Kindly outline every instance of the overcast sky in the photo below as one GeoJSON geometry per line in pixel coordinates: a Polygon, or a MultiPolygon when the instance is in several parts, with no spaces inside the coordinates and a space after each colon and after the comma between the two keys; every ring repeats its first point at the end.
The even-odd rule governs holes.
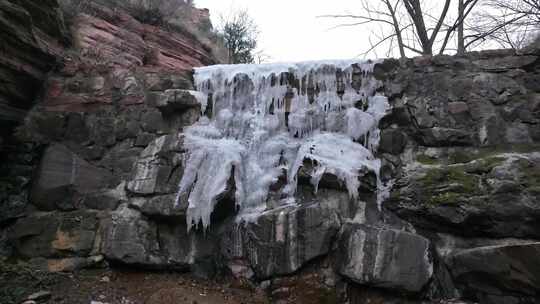
{"type": "Polygon", "coordinates": [[[197,7],[210,9],[212,15],[213,23],[217,25],[220,14],[226,14],[235,8],[246,9],[258,25],[260,31],[259,46],[266,54],[270,55],[273,62],[290,61],[298,61],[328,59],[344,59],[355,58],[369,47],[367,41],[368,33],[360,27],[331,29],[338,21],[326,18],[317,18],[317,16],[327,14],[352,13],[359,10],[359,0],[336,0],[332,1],[324,0],[194,0],[197,7]]]}

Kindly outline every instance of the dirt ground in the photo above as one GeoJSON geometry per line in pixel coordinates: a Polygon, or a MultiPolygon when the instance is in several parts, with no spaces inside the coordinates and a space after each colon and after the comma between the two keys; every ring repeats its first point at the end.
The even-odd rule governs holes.
{"type": "MultiPolygon", "coordinates": [[[[84,270],[76,273],[58,275],[47,284],[41,284],[39,289],[50,292],[48,299],[36,303],[81,304],[265,304],[270,303],[263,291],[247,288],[231,287],[236,284],[227,282],[205,281],[194,278],[187,274],[155,272],[140,272],[121,270],[84,270]]],[[[11,303],[0,298],[0,304],[11,303]]],[[[10,282],[1,282],[6,286],[10,282]]],[[[30,281],[28,285],[33,285],[30,281]]],[[[27,289],[28,294],[31,289],[27,289]]]]}

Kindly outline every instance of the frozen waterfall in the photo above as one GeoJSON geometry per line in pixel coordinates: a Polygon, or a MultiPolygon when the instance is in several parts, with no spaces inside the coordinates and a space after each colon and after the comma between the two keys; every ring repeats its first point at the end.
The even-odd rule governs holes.
{"type": "Polygon", "coordinates": [[[197,123],[185,130],[185,146],[188,152],[184,174],[179,186],[178,199],[183,195],[188,196],[187,224],[189,228],[200,223],[207,228],[218,197],[226,190],[229,180],[234,176],[236,205],[239,209],[239,219],[252,219],[265,210],[270,187],[280,179],[286,179],[286,186],[281,189],[282,204],[294,204],[298,171],[306,160],[312,162],[311,181],[316,190],[323,175],[327,173],[335,175],[345,184],[352,199],[357,199],[361,177],[368,172],[374,172],[377,176],[379,190],[384,188],[379,177],[381,162],[373,155],[378,147],[380,132],[377,124],[390,108],[387,99],[376,92],[382,84],[373,77],[374,61],[319,61],[286,64],[240,65],[222,65],[199,68],[195,71],[195,82],[204,115],[197,123]]]}

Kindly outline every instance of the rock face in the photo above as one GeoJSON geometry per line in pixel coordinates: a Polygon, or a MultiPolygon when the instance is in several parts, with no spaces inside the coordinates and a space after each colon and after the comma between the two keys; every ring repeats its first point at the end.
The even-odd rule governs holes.
{"type": "Polygon", "coordinates": [[[540,207],[538,190],[538,173],[540,169],[540,153],[527,153],[497,154],[473,160],[469,162],[444,165],[435,163],[428,165],[422,164],[407,170],[386,206],[401,216],[410,218],[410,221],[424,228],[452,232],[459,235],[479,236],[539,238],[540,232],[538,225],[540,207]]]}
{"type": "Polygon", "coordinates": [[[4,80],[0,90],[0,125],[2,129],[3,136],[10,133],[3,130],[12,123],[21,122],[27,110],[34,104],[36,95],[41,87],[47,73],[51,68],[62,51],[61,41],[65,39],[66,31],[57,1],[53,0],[36,3],[32,1],[6,1],[0,2],[0,10],[3,14],[0,18],[0,26],[4,29],[0,35],[4,45],[0,62],[0,77],[4,80]]]}
{"type": "Polygon", "coordinates": [[[40,167],[35,178],[31,196],[33,204],[42,210],[50,211],[58,209],[69,210],[75,209],[77,203],[75,200],[79,197],[96,191],[103,188],[107,188],[109,182],[112,178],[110,172],[93,166],[75,154],[65,147],[60,145],[53,145],[46,149],[43,156],[40,167]]]}
{"type": "Polygon", "coordinates": [[[12,137],[13,129],[22,122],[28,110],[33,106],[46,78],[48,72],[55,64],[63,52],[63,44],[67,37],[66,31],[57,1],[53,0],[41,1],[16,1],[6,0],[0,2],[0,25],[2,29],[0,36],[2,43],[2,53],[0,57],[0,78],[2,82],[0,88],[0,226],[6,221],[11,221],[23,214],[28,197],[24,190],[28,187],[33,168],[32,164],[38,154],[33,145],[21,145],[12,137]]]}
{"type": "Polygon", "coordinates": [[[467,292],[473,293],[484,302],[499,303],[507,303],[519,301],[537,302],[540,278],[540,265],[537,258],[540,248],[540,243],[525,243],[521,244],[498,245],[481,247],[460,251],[449,256],[449,268],[458,285],[462,285],[467,292]]]}
{"type": "Polygon", "coordinates": [[[14,239],[17,252],[21,255],[27,258],[48,258],[46,259],[77,257],[86,257],[99,252],[99,248],[95,246],[98,239],[99,213],[92,211],[75,211],[60,214],[54,213],[36,213],[17,221],[10,236],[14,239]]]}
{"type": "MultiPolygon", "coordinates": [[[[6,46],[0,62],[0,74],[5,83],[0,88],[0,213],[0,251],[26,255],[31,252],[25,240],[43,237],[35,246],[45,249],[35,251],[57,269],[70,268],[88,264],[89,254],[80,252],[52,261],[58,255],[44,243],[54,240],[54,233],[64,215],[70,212],[96,212],[106,218],[121,205],[130,205],[129,196],[162,194],[169,195],[178,181],[181,158],[175,149],[160,155],[138,157],[156,139],[167,135],[171,138],[186,125],[193,123],[200,116],[200,105],[193,102],[192,95],[167,93],[192,91],[191,68],[218,62],[203,38],[184,32],[176,32],[141,23],[121,9],[113,10],[93,2],[87,5],[93,14],[78,14],[70,21],[72,37],[68,39],[57,0],[26,1],[1,1],[0,6],[0,23],[4,29],[1,34],[6,46]],[[154,192],[146,194],[140,192],[149,187],[132,188],[132,184],[145,185],[139,178],[147,178],[137,168],[144,170],[145,161],[151,170],[153,160],[164,162],[154,192]],[[6,232],[13,223],[18,227],[33,224],[35,209],[48,212],[41,231],[34,234],[6,232]],[[25,117],[24,122],[14,135],[11,122],[21,123],[25,117]],[[26,116],[42,86],[39,102],[26,116]],[[72,40],[69,50],[64,49],[63,40],[72,40]],[[169,180],[168,186],[160,185],[163,180],[169,180]],[[155,97],[175,96],[167,99],[155,97]],[[155,100],[166,102],[158,105],[155,100]]],[[[161,200],[154,197],[137,209],[149,214],[162,213],[161,200]]],[[[107,230],[101,220],[93,228],[97,244],[107,230]]],[[[209,22],[208,15],[198,15],[192,20],[196,23],[209,22]]],[[[162,237],[169,231],[172,241],[174,228],[164,227],[162,237]]],[[[95,252],[101,252],[98,245],[95,252]]]]}
{"type": "Polygon", "coordinates": [[[506,51],[486,51],[459,58],[443,56],[417,58],[402,65],[388,61],[385,66],[386,91],[393,96],[394,107],[386,122],[387,128],[382,131],[381,151],[385,153],[386,165],[395,185],[383,207],[413,224],[437,249],[433,256],[435,261],[433,278],[428,288],[433,297],[451,298],[457,295],[481,303],[535,303],[537,293],[529,288],[536,285],[537,267],[528,256],[535,248],[538,237],[538,180],[539,151],[537,94],[540,88],[534,79],[538,74],[538,58],[533,55],[519,55],[506,51]],[[403,150],[397,148],[401,137],[407,138],[403,150]],[[439,245],[441,236],[445,241],[439,245]]]}
{"type": "Polygon", "coordinates": [[[427,284],[433,273],[433,265],[429,253],[429,240],[414,234],[398,230],[377,228],[359,224],[345,224],[340,238],[339,249],[338,270],[341,275],[361,284],[389,288],[411,292],[418,292],[427,284]]]}
{"type": "MultiPolygon", "coordinates": [[[[376,65],[373,72],[382,84],[380,91],[388,97],[393,109],[381,122],[380,144],[377,157],[381,159],[381,180],[394,182],[389,197],[379,209],[376,202],[377,179],[374,174],[364,176],[357,200],[351,200],[344,185],[335,174],[323,174],[316,190],[309,180],[314,163],[305,162],[299,171],[295,205],[282,205],[279,189],[287,183],[285,175],[272,184],[261,216],[244,222],[236,222],[235,181],[232,177],[217,200],[208,231],[194,226],[189,233],[186,217],[191,204],[185,195],[176,196],[187,156],[184,128],[199,120],[203,106],[192,82],[191,68],[217,62],[206,43],[186,33],[171,32],[139,22],[124,11],[93,4],[94,14],[79,14],[73,21],[73,49],[65,53],[61,45],[65,31],[56,1],[0,1],[0,22],[7,55],[0,57],[0,73],[6,84],[0,87],[1,162],[0,191],[0,254],[28,259],[36,266],[52,271],[69,271],[98,264],[104,259],[112,265],[120,264],[144,268],[189,271],[206,278],[223,273],[265,285],[276,301],[301,290],[312,298],[354,303],[463,303],[468,301],[482,303],[539,303],[540,269],[538,262],[540,231],[540,65],[536,48],[519,55],[508,51],[488,51],[457,57],[440,56],[416,58],[399,62],[390,59],[376,65]],[[24,119],[24,123],[17,131],[17,145],[11,136],[6,140],[3,126],[24,119]],[[43,96],[27,115],[35,99],[44,80],[43,96]],[[60,64],[47,77],[57,55],[61,57],[60,64]]],[[[203,13],[193,19],[209,17],[203,13]]]]}
{"type": "Polygon", "coordinates": [[[331,248],[331,242],[338,232],[340,225],[339,217],[335,210],[319,204],[305,206],[277,209],[265,213],[255,222],[232,227],[229,237],[224,238],[222,242],[223,253],[228,259],[232,269],[235,265],[235,260],[247,259],[257,277],[261,279],[266,279],[281,275],[286,275],[294,273],[309,261],[329,253],[331,248]]]}
{"type": "Polygon", "coordinates": [[[180,154],[183,150],[182,144],[183,142],[181,136],[167,135],[158,138],[142,151],[134,167],[132,178],[127,184],[127,188],[130,192],[141,195],[160,194],[175,193],[179,183],[183,171],[182,162],[182,155],[180,154]]]}

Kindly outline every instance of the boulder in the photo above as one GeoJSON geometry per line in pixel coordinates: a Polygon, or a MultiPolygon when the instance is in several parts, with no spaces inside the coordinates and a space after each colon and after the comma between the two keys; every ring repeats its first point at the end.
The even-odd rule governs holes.
{"type": "Polygon", "coordinates": [[[447,165],[444,158],[428,159],[419,159],[426,164],[407,167],[404,175],[397,181],[390,197],[383,205],[394,212],[402,218],[425,229],[450,232],[458,235],[473,236],[516,237],[535,238],[539,236],[540,203],[538,199],[540,182],[540,156],[539,152],[499,154],[492,150],[487,150],[476,154],[472,153],[450,153],[449,160],[459,160],[464,162],[447,165]]]}
{"type": "Polygon", "coordinates": [[[422,129],[420,132],[421,136],[419,139],[422,144],[426,146],[436,147],[453,146],[470,146],[474,144],[473,138],[473,134],[469,131],[457,129],[446,128],[436,127],[432,127],[434,128],[422,129]]]}
{"type": "Polygon", "coordinates": [[[457,284],[467,294],[471,294],[482,303],[535,303],[540,301],[540,262],[538,258],[540,251],[540,243],[536,242],[526,243],[522,242],[517,244],[504,244],[480,247],[463,250],[457,250],[446,258],[447,264],[457,284]]]}
{"type": "Polygon", "coordinates": [[[127,197],[125,189],[125,182],[123,182],[115,189],[108,190],[89,194],[83,198],[83,204],[86,208],[98,210],[114,210],[122,203],[127,201],[127,197]]]}
{"type": "Polygon", "coordinates": [[[431,260],[429,250],[430,242],[421,236],[400,230],[378,228],[361,224],[349,223],[343,226],[339,242],[337,263],[338,273],[360,284],[409,292],[420,292],[433,275],[433,264],[431,260]]]}
{"type": "Polygon", "coordinates": [[[103,256],[91,256],[89,257],[82,257],[60,258],[62,259],[54,258],[50,259],[40,258],[31,259],[30,261],[31,265],[42,271],[53,272],[71,272],[87,268],[96,267],[104,260],[103,256]]]}
{"type": "Polygon", "coordinates": [[[150,218],[184,221],[186,220],[185,216],[188,205],[186,199],[181,199],[178,206],[176,200],[178,195],[174,194],[169,195],[155,196],[150,198],[144,197],[139,197],[133,198],[130,202],[130,207],[139,210],[141,213],[150,218]]]}
{"type": "Polygon", "coordinates": [[[32,187],[31,198],[32,203],[41,210],[49,211],[57,208],[71,210],[75,209],[78,202],[77,198],[82,195],[94,192],[107,187],[112,177],[110,172],[92,165],[75,154],[63,145],[55,144],[46,149],[32,187]]]}
{"type": "Polygon", "coordinates": [[[173,89],[169,89],[155,96],[155,106],[164,114],[169,115],[177,111],[184,110],[190,108],[201,108],[201,101],[204,97],[201,93],[196,91],[173,89]]]}
{"type": "Polygon", "coordinates": [[[498,57],[486,59],[482,59],[474,61],[473,63],[483,70],[492,71],[503,71],[511,69],[524,68],[532,64],[537,61],[538,57],[536,56],[524,55],[526,56],[512,56],[498,57]]]}
{"type": "Polygon", "coordinates": [[[401,130],[397,129],[388,129],[381,132],[381,137],[379,147],[379,151],[383,153],[388,153],[397,155],[402,153],[407,143],[407,138],[405,134],[401,130]]]}
{"type": "Polygon", "coordinates": [[[331,248],[331,244],[340,227],[340,220],[335,210],[322,206],[319,202],[311,205],[282,207],[267,211],[252,221],[232,225],[227,233],[221,237],[222,254],[230,261],[246,258],[258,279],[262,279],[282,275],[292,274],[308,262],[329,252],[331,248]]]}
{"type": "Polygon", "coordinates": [[[163,262],[160,256],[155,253],[159,252],[159,245],[156,225],[145,220],[138,211],[133,210],[124,205],[111,214],[111,218],[107,220],[102,247],[104,255],[107,259],[124,263],[148,266],[160,266],[163,262]]]}
{"type": "Polygon", "coordinates": [[[136,163],[131,177],[127,184],[127,189],[132,193],[142,195],[176,193],[179,182],[183,172],[182,165],[183,139],[181,134],[175,135],[167,135],[158,138],[145,149],[141,153],[136,163]]]}
{"type": "Polygon", "coordinates": [[[140,212],[123,204],[119,209],[112,213],[110,218],[106,220],[102,245],[103,254],[107,260],[118,263],[154,269],[176,269],[180,270],[195,269],[201,265],[206,265],[215,261],[216,247],[217,242],[210,231],[205,235],[195,232],[188,234],[185,222],[179,221],[156,223],[146,217],[140,212]]]}
{"type": "Polygon", "coordinates": [[[99,220],[99,216],[97,212],[89,211],[74,211],[76,212],[59,213],[55,212],[45,213],[36,213],[24,218],[19,219],[12,228],[10,236],[15,245],[17,253],[21,256],[30,258],[41,257],[47,258],[68,257],[72,257],[76,256],[83,257],[90,255],[95,249],[95,241],[98,234],[99,220]]]}

